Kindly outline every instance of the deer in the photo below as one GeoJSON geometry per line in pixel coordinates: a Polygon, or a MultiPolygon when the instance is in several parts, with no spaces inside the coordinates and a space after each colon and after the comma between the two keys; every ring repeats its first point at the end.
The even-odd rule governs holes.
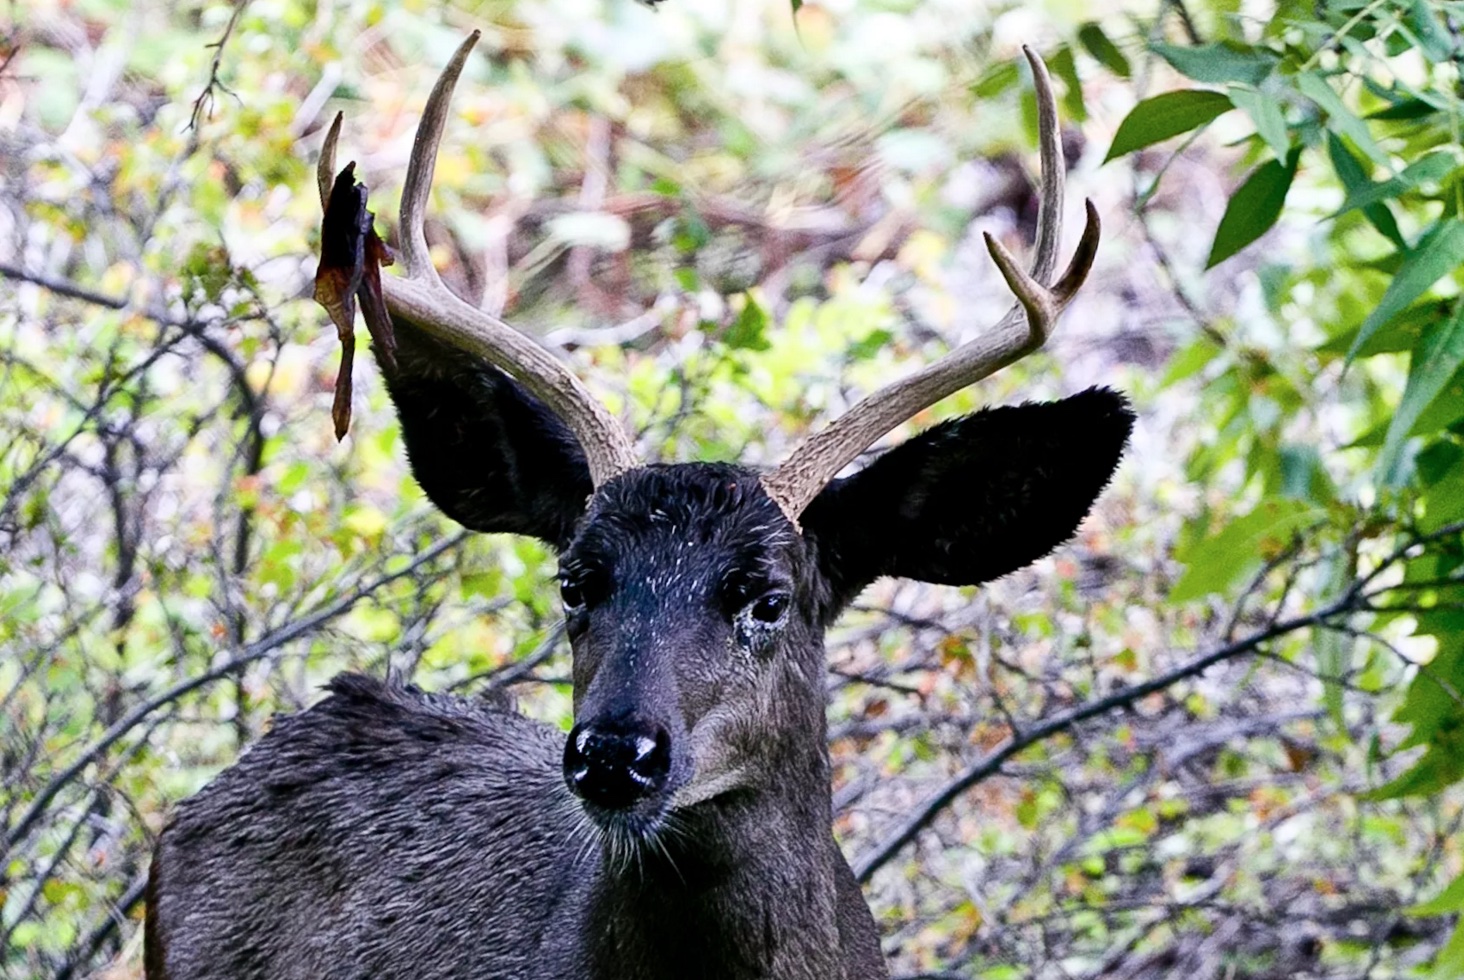
{"type": "MultiPolygon", "coordinates": [[[[233,765],[177,808],[156,844],[146,896],[145,969],[149,980],[532,978],[536,980],[864,980],[888,976],[876,922],[833,832],[831,772],[826,736],[825,631],[866,585],[885,575],[953,585],[978,585],[1030,564],[1071,538],[1116,470],[1136,418],[1123,394],[1096,387],[1054,402],[987,408],[928,428],[841,476],[871,445],[924,408],[1039,349],[1091,270],[1100,228],[1092,202],[1071,264],[1052,282],[1062,227],[1064,168],[1053,90],[1041,58],[1026,48],[1039,103],[1040,210],[1030,270],[988,234],[986,246],[1017,301],[989,330],[930,365],[867,396],[768,471],[730,462],[643,463],[627,430],[548,349],[448,290],[429,258],[423,222],[450,97],[478,35],[472,33],[442,72],[423,111],[402,192],[398,249],[404,273],[380,278],[396,350],[372,346],[399,420],[412,472],[435,507],[473,531],[535,536],[557,552],[559,590],[571,653],[573,726],[568,734],[487,699],[424,692],[399,681],[340,674],[314,706],[282,718],[233,765]]],[[[336,117],[317,174],[326,210],[341,119],[336,117]]]]}

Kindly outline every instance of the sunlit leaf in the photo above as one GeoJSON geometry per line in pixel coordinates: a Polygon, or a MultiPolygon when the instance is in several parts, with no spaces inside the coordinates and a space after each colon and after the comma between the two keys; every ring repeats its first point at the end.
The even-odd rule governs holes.
{"type": "Polygon", "coordinates": [[[1352,141],[1355,146],[1381,166],[1388,166],[1388,159],[1374,139],[1365,122],[1347,108],[1330,84],[1321,76],[1313,72],[1303,72],[1296,76],[1296,84],[1299,90],[1327,113],[1329,128],[1352,141]]]}
{"type": "Polygon", "coordinates": [[[1459,50],[1459,42],[1457,37],[1452,36],[1439,19],[1429,0],[1410,0],[1409,7],[1405,22],[1411,28],[1411,32],[1430,59],[1435,62],[1445,62],[1459,50]]]}
{"type": "Polygon", "coordinates": [[[770,350],[771,344],[765,335],[769,321],[767,313],[751,294],[747,292],[744,296],[744,306],[734,322],[722,336],[723,341],[729,348],[759,351],[770,350]]]}
{"type": "Polygon", "coordinates": [[[1256,127],[1257,133],[1277,159],[1285,159],[1291,151],[1291,139],[1281,102],[1259,90],[1238,87],[1232,87],[1228,92],[1233,103],[1249,115],[1256,127]]]}
{"type": "MultiPolygon", "coordinates": [[[[1423,184],[1443,180],[1458,164],[1457,156],[1446,151],[1436,151],[1425,155],[1408,166],[1396,177],[1376,183],[1367,181],[1365,175],[1362,182],[1349,181],[1339,168],[1339,176],[1343,179],[1348,195],[1336,213],[1340,215],[1354,209],[1365,208],[1375,203],[1395,198],[1414,189],[1423,184]]],[[[1330,142],[1336,142],[1335,138],[1329,134],[1330,142]]]]}

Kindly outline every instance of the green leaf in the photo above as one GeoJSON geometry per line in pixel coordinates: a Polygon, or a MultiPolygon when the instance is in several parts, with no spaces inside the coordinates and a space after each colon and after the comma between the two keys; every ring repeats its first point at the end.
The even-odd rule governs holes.
{"type": "Polygon", "coordinates": [[[1187,602],[1209,594],[1224,591],[1259,565],[1264,558],[1287,545],[1295,533],[1325,515],[1325,510],[1300,500],[1288,499],[1267,499],[1249,514],[1232,520],[1217,532],[1195,544],[1180,549],[1175,556],[1187,569],[1176,583],[1169,596],[1171,602],[1187,602]]]}
{"type": "Polygon", "coordinates": [[[1429,60],[1435,63],[1442,63],[1448,60],[1454,55],[1457,44],[1439,21],[1427,0],[1411,0],[1410,9],[1405,21],[1409,25],[1429,60]]]}
{"type": "Polygon", "coordinates": [[[1459,875],[1438,896],[1428,901],[1416,904],[1405,909],[1405,914],[1416,916],[1433,916],[1444,915],[1464,910],[1464,875],[1459,875]]]}
{"type": "Polygon", "coordinates": [[[1122,52],[1108,37],[1098,24],[1090,21],[1082,25],[1079,29],[1077,35],[1079,41],[1088,53],[1117,76],[1126,79],[1131,76],[1131,67],[1128,59],[1122,52]]]}
{"type": "Polygon", "coordinates": [[[1378,164],[1385,167],[1389,165],[1388,159],[1371,135],[1366,123],[1349,110],[1328,82],[1321,76],[1312,72],[1305,72],[1296,76],[1297,88],[1327,114],[1329,129],[1346,137],[1359,149],[1378,164]]]}
{"type": "Polygon", "coordinates": [[[1065,90],[1061,100],[1061,107],[1064,116],[1074,122],[1081,123],[1087,119],[1088,115],[1084,101],[1081,82],[1077,74],[1075,62],[1071,48],[1065,45],[1052,56],[1049,62],[1052,73],[1063,80],[1065,90]]]}
{"type": "Polygon", "coordinates": [[[1292,149],[1284,161],[1274,160],[1254,170],[1232,196],[1217,230],[1206,268],[1211,268],[1230,257],[1255,240],[1274,225],[1280,214],[1297,169],[1301,149],[1292,149]]]}
{"type": "Polygon", "coordinates": [[[1396,102],[1386,108],[1369,113],[1365,118],[1371,120],[1394,121],[1411,121],[1427,117],[1441,111],[1439,107],[1428,101],[1420,98],[1408,98],[1396,102]]]}
{"type": "Polygon", "coordinates": [[[1434,794],[1464,777],[1464,733],[1458,726],[1443,726],[1435,735],[1434,741],[1415,765],[1383,786],[1362,794],[1363,799],[1375,801],[1434,794]]]}
{"type": "Polygon", "coordinates": [[[971,86],[971,94],[980,100],[990,100],[1016,85],[1021,77],[1016,62],[1007,60],[989,70],[971,86]]]}
{"type": "Polygon", "coordinates": [[[1386,483],[1396,483],[1395,472],[1403,446],[1415,423],[1464,364],[1464,301],[1456,303],[1454,315],[1427,332],[1412,354],[1409,376],[1399,406],[1392,416],[1385,441],[1377,463],[1377,471],[1386,483]]]}
{"type": "MultiPolygon", "coordinates": [[[[1323,686],[1323,703],[1339,731],[1346,731],[1344,712],[1344,680],[1353,668],[1352,655],[1355,644],[1353,638],[1335,630],[1317,630],[1313,638],[1314,655],[1317,663],[1317,672],[1323,686]]],[[[1345,553],[1334,554],[1325,562],[1326,594],[1337,594],[1351,582],[1352,565],[1345,553]]]]}
{"type": "Polygon", "coordinates": [[[1281,104],[1269,95],[1258,90],[1238,87],[1233,87],[1228,91],[1232,102],[1248,114],[1255,125],[1258,134],[1277,159],[1286,159],[1291,149],[1290,135],[1281,104]]]}
{"type": "MultiPolygon", "coordinates": [[[[1330,160],[1349,197],[1373,186],[1363,165],[1341,139],[1329,132],[1327,136],[1327,146],[1330,160]]],[[[1400,249],[1406,248],[1406,241],[1402,236],[1392,212],[1383,203],[1373,203],[1364,206],[1364,215],[1374,227],[1400,249]]]]}
{"type": "Polygon", "coordinates": [[[1120,124],[1104,162],[1203,126],[1235,107],[1224,93],[1207,90],[1184,90],[1162,94],[1145,100],[1135,106],[1120,124]]]}
{"type": "Polygon", "coordinates": [[[1279,448],[1278,455],[1280,481],[1276,491],[1281,496],[1309,501],[1315,503],[1327,503],[1335,498],[1335,488],[1330,479],[1321,454],[1313,444],[1288,444],[1279,448]]]}
{"type": "MultiPolygon", "coordinates": [[[[1464,420],[1464,369],[1461,369],[1445,386],[1443,391],[1423,410],[1408,434],[1412,436],[1417,436],[1434,433],[1443,428],[1455,426],[1464,420]]],[[[1386,441],[1389,420],[1382,421],[1354,440],[1349,447],[1381,447],[1386,441]]],[[[1464,493],[1458,498],[1464,502],[1464,493]]]]}
{"type": "Polygon", "coordinates": [[[1410,735],[1398,746],[1398,752],[1429,743],[1445,723],[1457,723],[1456,717],[1462,709],[1452,695],[1461,679],[1459,670],[1464,664],[1464,647],[1457,642],[1451,646],[1445,643],[1430,663],[1427,671],[1416,674],[1410,683],[1403,703],[1394,714],[1394,721],[1411,727],[1410,735]]]}
{"type": "Polygon", "coordinates": [[[1176,46],[1163,43],[1153,43],[1149,47],[1187,78],[1204,83],[1221,84],[1234,82],[1257,86],[1271,74],[1280,60],[1278,56],[1264,48],[1254,48],[1218,43],[1189,47],[1176,46]]]}
{"type": "Polygon", "coordinates": [[[1455,218],[1442,221],[1406,256],[1378,305],[1364,321],[1348,354],[1349,363],[1374,333],[1441,279],[1464,263],[1464,223],[1455,218]]]}
{"type": "Polygon", "coordinates": [[[1167,370],[1160,383],[1162,387],[1168,388],[1200,372],[1219,355],[1223,353],[1223,349],[1203,334],[1199,334],[1189,346],[1177,352],[1171,359],[1167,370]]]}
{"type": "MultiPolygon", "coordinates": [[[[1432,490],[1425,498],[1425,512],[1417,524],[1423,533],[1435,532],[1448,525],[1464,521],[1464,495],[1454,489],[1464,484],[1464,451],[1451,443],[1439,441],[1420,454],[1417,465],[1421,478],[1430,484],[1432,490]],[[1444,472],[1441,479],[1438,472],[1441,468],[1444,472]]],[[[1464,607],[1464,595],[1455,595],[1452,601],[1458,606],[1464,607]]],[[[1464,392],[1464,372],[1455,381],[1464,392]]]]}
{"type": "Polygon", "coordinates": [[[894,335],[888,330],[879,328],[872,331],[862,339],[850,345],[846,351],[846,357],[852,361],[859,361],[871,359],[887,346],[894,339],[894,335]]]}
{"type": "Polygon", "coordinates": [[[765,335],[769,319],[767,313],[750,293],[744,293],[745,303],[737,318],[722,337],[723,341],[729,348],[762,351],[770,349],[771,345],[765,335]]]}
{"type": "MultiPolygon", "coordinates": [[[[1412,306],[1392,319],[1387,325],[1376,332],[1355,352],[1355,359],[1411,350],[1416,347],[1427,329],[1447,314],[1446,305],[1437,300],[1428,299],[1412,306]]],[[[1317,348],[1317,352],[1335,356],[1346,356],[1359,333],[1358,326],[1343,330],[1317,348]]]]}

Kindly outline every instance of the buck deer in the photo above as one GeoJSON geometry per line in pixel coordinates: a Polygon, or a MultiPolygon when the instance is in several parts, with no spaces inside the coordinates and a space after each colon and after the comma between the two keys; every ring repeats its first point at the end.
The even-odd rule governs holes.
{"type": "MultiPolygon", "coordinates": [[[[1063,168],[1053,94],[1042,61],[1028,50],[1039,99],[1042,174],[1035,263],[1027,273],[989,236],[988,250],[1020,302],[985,335],[902,381],[870,395],[768,473],[726,463],[640,464],[629,436],[548,351],[447,291],[429,259],[422,223],[450,94],[477,33],[445,68],[423,113],[404,188],[400,250],[406,275],[381,282],[399,346],[393,359],[376,346],[416,478],[439,509],[473,530],[534,535],[558,550],[563,611],[572,648],[574,727],[569,734],[485,703],[350,675],[337,676],[323,702],[279,721],[239,762],[178,809],[155,852],[147,902],[146,966],[148,978],[418,978],[869,978],[887,976],[875,923],[832,833],[830,767],[825,740],[824,631],[861,588],[882,575],[953,584],[980,584],[1034,561],[1070,537],[1114,472],[1133,420],[1122,396],[1097,388],[1055,403],[996,408],[939,424],[836,480],[861,451],[918,410],[1037,349],[1089,271],[1100,231],[1092,203],[1075,259],[1050,288],[1061,229],[1063,168]]],[[[330,189],[338,119],[320,162],[321,197],[330,189]]]]}

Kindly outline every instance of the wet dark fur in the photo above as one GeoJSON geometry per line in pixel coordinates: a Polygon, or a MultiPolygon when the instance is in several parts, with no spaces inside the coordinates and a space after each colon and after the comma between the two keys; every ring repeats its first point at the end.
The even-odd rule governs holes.
{"type": "Polygon", "coordinates": [[[559,421],[506,376],[452,354],[400,323],[400,372],[388,376],[415,473],[437,505],[470,527],[534,534],[561,550],[561,572],[583,604],[568,610],[577,720],[644,718],[671,733],[671,768],[666,786],[624,811],[602,810],[571,795],[561,773],[562,733],[484,704],[342,676],[315,708],[285,719],[238,763],[179,809],[155,856],[148,909],[147,967],[150,978],[729,978],[873,978],[885,975],[874,923],[832,835],[824,713],[823,630],[867,583],[884,574],[963,584],[984,581],[1033,561],[1070,536],[1113,471],[1133,420],[1121,395],[1096,389],[1058,403],[991,410],[937,426],[826,489],[804,513],[799,535],[745,468],[712,463],[646,467],[616,478],[592,497],[580,448],[559,421]],[[749,613],[756,601],[776,592],[790,597],[784,617],[772,626],[749,613]]]}

